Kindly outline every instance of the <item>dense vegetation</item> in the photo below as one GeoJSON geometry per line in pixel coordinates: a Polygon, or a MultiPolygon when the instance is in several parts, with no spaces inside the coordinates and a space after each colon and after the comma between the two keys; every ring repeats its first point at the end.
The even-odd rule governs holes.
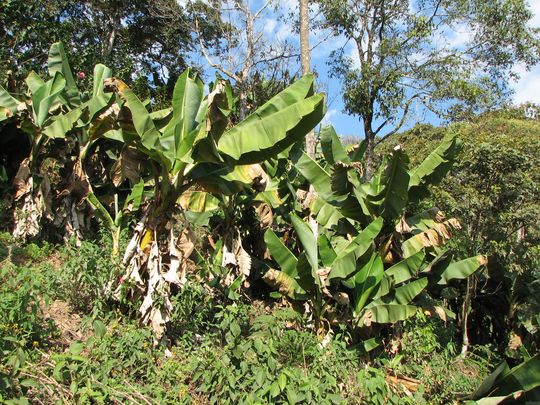
{"type": "Polygon", "coordinates": [[[61,43],[50,47],[48,78],[31,73],[24,94],[14,95],[0,87],[2,138],[19,149],[3,156],[3,218],[10,232],[1,234],[1,330],[0,396],[9,403],[89,402],[176,403],[440,403],[491,396],[536,399],[538,394],[538,224],[538,139],[540,124],[520,118],[520,111],[492,113],[446,128],[419,126],[382,144],[379,165],[371,177],[366,174],[365,143],[345,148],[331,126],[319,131],[319,153],[313,158],[302,151],[303,136],[324,117],[323,96],[314,92],[312,76],[305,76],[269,100],[243,121],[234,121],[236,105],[229,82],[217,78],[206,95],[200,76],[186,69],[175,84],[171,107],[154,110],[103,65],[95,66],[91,92],[78,89],[61,43]],[[504,359],[492,378],[480,383],[504,359]]]}

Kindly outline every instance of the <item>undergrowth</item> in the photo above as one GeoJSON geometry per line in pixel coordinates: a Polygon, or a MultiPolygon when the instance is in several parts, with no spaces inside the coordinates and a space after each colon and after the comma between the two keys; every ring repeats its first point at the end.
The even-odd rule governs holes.
{"type": "Polygon", "coordinates": [[[169,346],[155,345],[150,330],[130,320],[129,312],[113,301],[106,282],[118,272],[118,262],[103,254],[107,238],[64,248],[34,244],[19,246],[6,234],[0,234],[0,311],[3,315],[0,327],[0,401],[9,404],[42,403],[59,403],[242,404],[282,403],[287,404],[339,404],[344,403],[397,404],[447,403],[459,394],[472,391],[494,362],[486,348],[464,359],[457,356],[452,325],[419,313],[416,317],[395,327],[389,344],[368,354],[349,346],[350,338],[346,333],[338,333],[324,341],[314,333],[306,317],[287,305],[242,299],[233,300],[213,290],[201,281],[192,280],[173,297],[174,308],[167,338],[169,346]],[[44,309],[54,300],[62,300],[84,320],[76,327],[82,338],[71,340],[67,346],[56,343],[60,332],[53,319],[46,319],[44,309]],[[61,263],[52,263],[52,257],[61,257],[61,263]]]}

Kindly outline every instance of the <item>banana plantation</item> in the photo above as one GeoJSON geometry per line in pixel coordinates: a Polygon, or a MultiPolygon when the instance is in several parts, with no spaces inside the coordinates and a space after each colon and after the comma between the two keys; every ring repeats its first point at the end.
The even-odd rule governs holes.
{"type": "Polygon", "coordinates": [[[28,74],[19,92],[0,86],[0,176],[2,231],[0,238],[0,403],[13,404],[89,403],[300,404],[534,403],[540,400],[540,294],[538,217],[540,124],[520,117],[520,110],[501,110],[446,127],[419,126],[389,138],[374,148],[368,139],[345,143],[332,126],[322,124],[328,103],[311,73],[301,76],[243,115],[238,89],[224,74],[205,84],[198,69],[184,69],[171,88],[170,97],[156,102],[102,63],[85,75],[72,70],[65,47],[59,41],[50,46],[45,72],[28,74]],[[494,137],[522,130],[519,140],[494,145],[494,137]],[[306,136],[315,130],[315,153],[306,152],[306,136]],[[486,201],[495,193],[499,201],[486,201]]]}

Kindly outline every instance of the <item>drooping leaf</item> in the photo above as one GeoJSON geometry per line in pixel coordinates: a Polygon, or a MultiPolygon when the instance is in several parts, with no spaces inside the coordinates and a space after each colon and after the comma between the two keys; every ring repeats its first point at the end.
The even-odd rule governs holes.
{"type": "Polygon", "coordinates": [[[455,134],[448,134],[441,143],[421,164],[410,171],[409,192],[410,200],[414,203],[427,195],[427,185],[437,185],[451,168],[454,160],[461,150],[462,144],[455,134]]]}
{"type": "Polygon", "coordinates": [[[276,155],[305,136],[323,118],[325,107],[323,94],[313,95],[313,75],[307,75],[302,78],[275,96],[240,123],[225,132],[217,142],[217,148],[220,153],[241,164],[254,163],[262,161],[276,155]]]}
{"type": "Polygon", "coordinates": [[[269,228],[265,233],[264,239],[267,246],[273,259],[277,262],[281,269],[281,271],[290,276],[293,277],[297,276],[297,268],[298,260],[290,250],[286,247],[278,236],[269,228]]]}
{"type": "Polygon", "coordinates": [[[310,157],[306,153],[302,152],[298,160],[294,162],[295,167],[302,175],[310,183],[321,198],[326,201],[331,201],[334,197],[331,187],[331,175],[326,171],[316,162],[310,157]]]}
{"type": "Polygon", "coordinates": [[[328,276],[328,279],[332,279],[337,278],[346,279],[352,276],[357,270],[357,260],[365,254],[374,243],[375,239],[382,229],[383,219],[379,217],[357,235],[350,243],[347,247],[338,254],[332,265],[332,269],[328,276]]]}
{"type": "Polygon", "coordinates": [[[385,275],[393,278],[395,284],[398,284],[407,281],[417,273],[423,263],[425,258],[425,254],[424,250],[420,250],[420,251],[413,255],[408,257],[392,266],[385,271],[385,275]]]}
{"type": "Polygon", "coordinates": [[[372,296],[382,279],[384,272],[384,266],[381,258],[378,254],[374,253],[368,263],[365,264],[356,274],[353,279],[354,286],[352,295],[353,301],[353,311],[355,316],[359,315],[371,296],[372,296]]]}
{"type": "Polygon", "coordinates": [[[407,319],[415,314],[417,310],[417,307],[412,305],[390,304],[383,304],[375,306],[366,309],[362,318],[363,323],[368,327],[373,322],[384,324],[389,323],[395,323],[407,319]]]}
{"type": "Polygon", "coordinates": [[[219,208],[219,200],[215,196],[210,193],[202,191],[190,191],[183,193],[179,200],[180,206],[185,210],[199,213],[212,211],[219,208]]]}
{"type": "Polygon", "coordinates": [[[332,126],[326,126],[321,129],[319,135],[322,151],[326,161],[331,165],[338,163],[336,162],[349,163],[350,159],[342,145],[340,140],[337,134],[332,126]]]}
{"type": "Polygon", "coordinates": [[[303,247],[308,264],[309,263],[311,270],[311,275],[316,284],[320,287],[320,280],[317,273],[318,267],[318,249],[317,240],[312,230],[309,225],[294,213],[291,213],[291,222],[303,247]]]}
{"type": "Polygon", "coordinates": [[[428,278],[424,277],[409,283],[396,288],[394,294],[394,298],[391,303],[402,304],[410,304],[416,296],[422,292],[428,284],[428,278]]]}
{"type": "Polygon", "coordinates": [[[61,114],[54,117],[51,122],[43,131],[44,134],[51,138],[65,138],[65,135],[70,131],[71,131],[83,113],[83,109],[77,108],[70,111],[65,114],[61,114]]]}
{"type": "Polygon", "coordinates": [[[270,269],[264,274],[263,279],[264,281],[273,288],[278,290],[280,293],[293,299],[302,299],[306,293],[294,278],[290,275],[285,273],[286,272],[270,269]]]}
{"type": "Polygon", "coordinates": [[[438,280],[437,284],[442,285],[446,285],[450,280],[455,279],[464,279],[472,274],[482,266],[487,263],[486,257],[482,255],[477,256],[473,257],[449,264],[447,268],[443,271],[438,280]]]}
{"type": "Polygon", "coordinates": [[[9,94],[9,92],[0,85],[0,121],[4,120],[12,115],[16,114],[18,107],[20,102],[9,94]]]}

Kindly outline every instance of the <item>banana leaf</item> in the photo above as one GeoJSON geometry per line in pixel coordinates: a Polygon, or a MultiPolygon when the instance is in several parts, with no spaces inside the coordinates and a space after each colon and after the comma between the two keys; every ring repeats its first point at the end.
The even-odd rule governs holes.
{"type": "Polygon", "coordinates": [[[289,146],[303,138],[323,118],[325,109],[324,98],[322,94],[313,94],[313,75],[307,75],[302,78],[272,98],[241,122],[224,133],[217,142],[217,148],[220,153],[237,164],[244,164],[260,162],[276,155],[289,146]]]}
{"type": "Polygon", "coordinates": [[[294,255],[283,243],[279,237],[269,228],[265,233],[264,238],[265,242],[272,257],[280,267],[281,271],[289,276],[294,278],[298,275],[297,270],[298,259],[294,255]]]}
{"type": "Polygon", "coordinates": [[[455,159],[461,150],[462,144],[455,134],[448,134],[437,148],[432,152],[428,156],[422,163],[410,171],[409,192],[409,198],[411,202],[416,202],[428,195],[427,185],[437,185],[451,168],[455,159]]]}
{"type": "Polygon", "coordinates": [[[349,157],[342,145],[340,140],[337,134],[332,126],[324,126],[319,133],[322,151],[325,159],[330,165],[334,165],[338,162],[346,163],[350,163],[349,157]]]}
{"type": "Polygon", "coordinates": [[[373,246],[375,239],[382,229],[383,222],[382,218],[378,218],[356,236],[345,249],[340,252],[332,264],[332,269],[328,276],[329,280],[336,278],[347,279],[353,275],[357,270],[357,260],[361,257],[373,246]]]}
{"type": "Polygon", "coordinates": [[[382,260],[378,254],[374,253],[368,263],[365,264],[356,274],[351,280],[354,285],[352,293],[353,312],[354,316],[358,316],[367,303],[369,298],[375,293],[377,288],[381,281],[384,273],[384,268],[382,260]]]}
{"type": "Polygon", "coordinates": [[[66,82],[65,90],[63,96],[70,107],[77,107],[81,105],[81,101],[80,94],[73,76],[63,44],[59,42],[53,44],[49,50],[48,61],[49,74],[52,77],[58,72],[65,78],[66,82]]]}

